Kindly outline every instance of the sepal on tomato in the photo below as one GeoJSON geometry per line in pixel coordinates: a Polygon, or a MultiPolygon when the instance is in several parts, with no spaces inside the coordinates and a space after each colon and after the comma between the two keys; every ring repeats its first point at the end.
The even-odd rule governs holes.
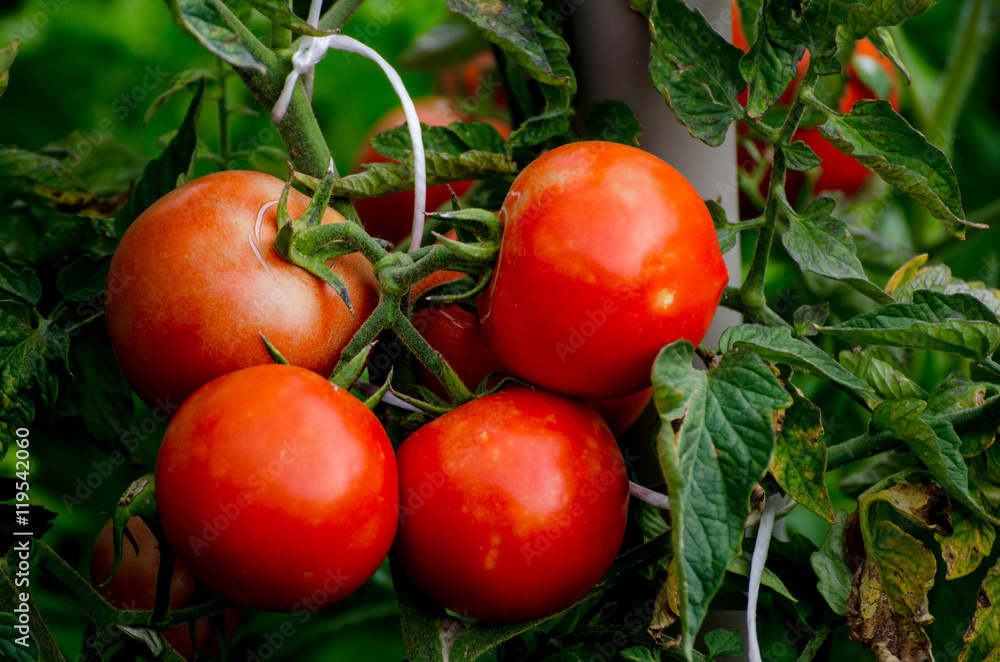
{"type": "Polygon", "coordinates": [[[148,523],[157,521],[158,517],[156,508],[155,495],[154,474],[147,474],[134,481],[120,497],[112,516],[113,526],[113,547],[114,551],[113,560],[110,572],[107,578],[100,586],[107,586],[114,576],[122,560],[123,548],[123,535],[128,538],[133,547],[138,548],[136,541],[126,527],[128,520],[135,516],[143,517],[148,523]]]}

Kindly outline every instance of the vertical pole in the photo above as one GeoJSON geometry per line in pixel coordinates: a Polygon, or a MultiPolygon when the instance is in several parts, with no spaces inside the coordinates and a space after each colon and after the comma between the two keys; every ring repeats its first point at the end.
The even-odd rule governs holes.
{"type": "MultiPolygon", "coordinates": [[[[626,102],[637,116],[643,130],[639,146],[669,163],[688,179],[704,199],[718,199],[730,220],[738,219],[738,200],[735,127],[731,127],[726,140],[720,147],[712,148],[693,137],[673,116],[662,97],[652,84],[649,74],[649,29],[647,19],[620,0],[573,0],[568,23],[571,52],[579,84],[580,109],[598,99],[613,99],[626,102]]],[[[688,5],[701,11],[713,28],[731,40],[732,17],[731,0],[686,0],[688,5]]],[[[703,626],[703,632],[720,628],[739,631],[741,638],[747,643],[746,613],[742,611],[710,611],[703,626]]],[[[723,330],[740,322],[740,315],[720,307],[703,342],[708,347],[716,346],[723,330]]],[[[724,256],[732,286],[741,283],[740,250],[738,244],[724,256]]],[[[727,659],[736,662],[746,661],[745,657],[727,659]]]]}
{"type": "MultiPolygon", "coordinates": [[[[689,180],[703,198],[719,200],[729,219],[738,219],[738,198],[736,162],[735,128],[731,127],[727,140],[719,147],[713,148],[692,137],[684,126],[676,121],[662,97],[652,84],[649,74],[649,31],[647,19],[620,0],[575,0],[569,20],[569,31],[574,68],[578,76],[580,109],[598,99],[615,99],[628,103],[642,125],[641,147],[668,162],[689,180]]],[[[732,14],[730,0],[688,0],[688,4],[702,12],[714,28],[731,39],[732,14]]],[[[722,331],[740,321],[739,314],[720,308],[704,342],[706,346],[716,346],[722,331]]],[[[731,284],[738,285],[741,280],[738,244],[724,256],[731,284]]]]}

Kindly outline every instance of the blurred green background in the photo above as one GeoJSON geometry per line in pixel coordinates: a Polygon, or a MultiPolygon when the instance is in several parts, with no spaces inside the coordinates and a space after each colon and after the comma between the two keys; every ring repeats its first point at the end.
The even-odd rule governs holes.
{"type": "MultiPolygon", "coordinates": [[[[216,69],[215,59],[175,27],[164,3],[132,0],[4,0],[0,7],[0,46],[18,37],[21,49],[10,73],[9,87],[0,100],[0,143],[35,151],[70,137],[69,147],[77,151],[112,142],[132,150],[144,160],[159,154],[161,138],[178,128],[191,96],[187,91],[176,95],[144,123],[149,106],[177,74],[192,68],[216,69]]],[[[89,442],[82,430],[54,429],[50,438],[33,438],[33,501],[59,513],[58,523],[45,540],[83,572],[91,543],[117,498],[132,481],[152,467],[161,430],[142,430],[143,442],[138,452],[147,469],[126,467],[102,476],[104,453],[89,442]],[[96,474],[93,487],[80,482],[96,474]]],[[[288,616],[252,613],[240,633],[234,649],[255,651],[260,659],[396,661],[405,657],[393,595],[384,569],[365,589],[326,610],[293,638],[276,646],[274,638],[288,616]]],[[[980,54],[983,62],[956,125],[953,160],[968,215],[988,224],[1000,215],[1000,60],[996,40],[980,54]]],[[[376,65],[357,56],[331,52],[318,67],[314,107],[341,174],[347,173],[375,121],[398,101],[376,65]]],[[[877,189],[870,203],[890,202],[869,224],[894,239],[906,251],[931,249],[931,262],[947,261],[957,276],[1000,286],[1000,223],[985,231],[971,230],[965,243],[951,239],[907,200],[877,189]]],[[[900,44],[913,74],[912,88],[904,88],[902,113],[919,128],[928,130],[926,117],[940,98],[955,27],[967,3],[947,0],[905,26],[900,44]]],[[[391,61],[417,36],[447,16],[444,0],[368,0],[343,32],[372,46],[391,61]]],[[[263,144],[282,147],[265,109],[259,107],[235,77],[228,77],[229,105],[244,104],[248,112],[233,117],[233,147],[263,144]]],[[[851,291],[800,274],[789,261],[776,260],[769,270],[768,294],[775,300],[787,296],[814,303],[817,291],[850,305],[851,291]]],[[[53,590],[40,575],[35,590],[48,623],[68,655],[80,650],[83,617],[71,601],[53,590]]],[[[823,407],[829,441],[841,441],[861,432],[866,422],[853,403],[831,397],[831,408],[823,407]]],[[[929,354],[914,376],[926,388],[934,387],[954,365],[929,354]]],[[[788,521],[788,528],[820,542],[827,526],[801,508],[788,521]]],[[[218,146],[217,107],[204,105],[199,136],[211,150],[218,146]]],[[[400,71],[413,97],[431,92],[432,72],[400,71]]],[[[836,489],[837,475],[831,477],[837,507],[852,508],[852,501],[836,489]]],[[[873,281],[884,283],[892,269],[872,273],[873,281]]],[[[258,16],[253,28],[266,35],[267,24],[258,16]]],[[[1,464],[4,475],[10,475],[11,456],[1,464]]],[[[847,210],[864,219],[865,206],[847,210]]],[[[149,418],[141,408],[135,421],[149,418]]],[[[744,250],[752,250],[752,241],[744,241],[744,250]]]]}

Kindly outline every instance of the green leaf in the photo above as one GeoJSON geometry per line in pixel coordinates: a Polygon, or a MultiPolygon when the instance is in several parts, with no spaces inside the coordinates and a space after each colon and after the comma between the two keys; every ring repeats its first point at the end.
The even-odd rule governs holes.
{"type": "Polygon", "coordinates": [[[942,264],[918,270],[912,278],[894,289],[893,296],[899,301],[903,302],[912,300],[914,292],[921,290],[929,290],[949,294],[967,294],[977,299],[996,315],[1000,316],[1000,298],[997,291],[978,281],[964,281],[953,276],[949,267],[942,264]]]}
{"type": "Polygon", "coordinates": [[[104,292],[111,258],[110,254],[95,258],[89,255],[84,254],[62,269],[58,274],[56,280],[57,289],[64,298],[70,301],[81,302],[98,296],[104,292]]]}
{"type": "Polygon", "coordinates": [[[791,337],[791,329],[749,324],[745,324],[725,330],[720,340],[720,351],[724,353],[736,348],[746,349],[755,352],[763,358],[776,363],[782,363],[805,370],[813,374],[830,380],[848,389],[869,406],[874,406],[880,399],[871,387],[859,379],[830,356],[809,342],[791,337]]]}
{"type": "Polygon", "coordinates": [[[629,662],[659,662],[659,656],[654,657],[649,648],[642,646],[634,646],[621,650],[618,654],[620,658],[629,662]]]}
{"type": "Polygon", "coordinates": [[[818,333],[815,327],[823,325],[829,317],[830,311],[830,306],[829,302],[825,302],[818,306],[803,306],[796,310],[793,316],[794,337],[799,337],[817,335],[818,333]]]}
{"type": "Polygon", "coordinates": [[[846,604],[850,595],[853,573],[845,560],[847,552],[844,543],[844,532],[847,520],[846,511],[839,511],[836,516],[834,525],[830,528],[819,550],[811,555],[811,564],[818,578],[817,588],[833,612],[839,615],[846,615],[846,604]]]}
{"type": "Polygon", "coordinates": [[[638,147],[642,129],[641,125],[629,106],[625,103],[617,100],[606,99],[593,102],[584,110],[584,121],[589,135],[592,139],[623,144],[638,147]]]}
{"type": "Polygon", "coordinates": [[[919,620],[927,611],[927,593],[933,585],[936,566],[935,557],[923,544],[891,522],[880,519],[874,526],[866,550],[870,559],[874,561],[881,575],[886,595],[891,606],[896,613],[919,620]]]}
{"type": "Polygon", "coordinates": [[[121,237],[134,220],[149,206],[182,183],[184,179],[192,176],[195,167],[198,142],[197,137],[197,121],[205,88],[204,78],[189,107],[185,117],[178,131],[162,153],[147,164],[140,179],[137,183],[132,198],[131,208],[128,214],[122,213],[116,224],[117,237],[121,237]]]}
{"type": "Polygon", "coordinates": [[[721,204],[714,200],[705,200],[706,204],[709,210],[714,225],[716,230],[721,252],[725,253],[732,249],[736,243],[740,229],[739,225],[730,223],[721,204]]]}
{"type": "MultiPolygon", "coordinates": [[[[981,405],[989,398],[1000,394],[1000,386],[986,382],[972,382],[965,374],[954,372],[937,386],[927,399],[927,413],[937,415],[954,413],[981,405]]],[[[959,435],[962,440],[961,454],[966,457],[973,457],[981,453],[992,445],[1000,428],[1000,421],[984,425],[982,429],[964,430],[959,435]]]]}
{"type": "Polygon", "coordinates": [[[0,206],[7,207],[12,201],[35,197],[63,204],[76,204],[82,199],[92,198],[69,168],[58,160],[49,156],[11,147],[0,147],[0,181],[4,182],[0,190],[0,206]]]}
{"type": "MultiPolygon", "coordinates": [[[[41,659],[38,646],[33,636],[27,637],[27,647],[17,641],[24,635],[16,629],[18,622],[17,616],[13,612],[14,605],[9,607],[5,609],[5,613],[0,613],[0,659],[9,660],[13,662],[36,662],[41,659]]],[[[15,590],[11,582],[10,589],[12,595],[15,590]]],[[[12,582],[13,577],[5,581],[12,582]]]]}
{"type": "Polygon", "coordinates": [[[723,581],[728,561],[739,554],[751,491],[768,466],[774,448],[776,411],[791,406],[791,400],[769,367],[758,356],[737,350],[724,355],[716,368],[706,373],[692,367],[694,348],[690,342],[680,340],[662,349],[653,367],[654,396],[662,421],[657,443],[660,464],[667,482],[671,505],[674,566],[679,582],[683,640],[687,655],[692,649],[694,636],[706,614],[711,600],[723,581]]]}
{"type": "Polygon", "coordinates": [[[946,492],[939,486],[932,482],[908,482],[902,481],[865,497],[866,501],[873,503],[879,501],[885,502],[911,522],[938,535],[950,536],[954,531],[951,519],[951,505],[946,492]]]}
{"type": "Polygon", "coordinates": [[[947,295],[923,290],[914,293],[912,302],[887,305],[834,327],[819,327],[823,333],[852,342],[932,350],[952,353],[978,361],[983,361],[995,352],[1000,344],[1000,326],[995,315],[975,298],[965,294],[947,295]]]}
{"type": "Polygon", "coordinates": [[[745,654],[745,650],[738,630],[732,630],[718,629],[707,632],[704,636],[704,641],[708,649],[709,658],[714,659],[718,657],[737,657],[745,654]]]}
{"type": "Polygon", "coordinates": [[[14,301],[0,301],[0,458],[15,438],[16,429],[27,426],[34,419],[34,401],[45,409],[50,411],[55,403],[58,387],[58,372],[67,370],[67,356],[69,336],[22,303],[14,301]]]}
{"type": "Polygon", "coordinates": [[[961,441],[949,423],[938,418],[923,413],[926,408],[926,403],[918,399],[906,398],[881,402],[872,412],[872,422],[878,428],[890,431],[899,439],[904,441],[940,484],[948,490],[949,494],[974,512],[996,524],[1000,524],[1000,520],[987,512],[970,490],[968,469],[960,452],[961,441]]]}
{"type": "Polygon", "coordinates": [[[0,49],[0,96],[2,96],[8,86],[9,80],[9,70],[17,54],[19,42],[16,38],[9,44],[0,49]]]}
{"type": "Polygon", "coordinates": [[[89,243],[95,240],[115,238],[115,223],[114,219],[95,218],[83,216],[78,216],[65,219],[56,225],[46,234],[42,236],[37,245],[34,258],[35,264],[48,266],[63,262],[67,258],[76,254],[89,243]]]}
{"type": "Polygon", "coordinates": [[[820,409],[799,393],[792,393],[793,405],[785,410],[781,431],[777,436],[774,455],[770,469],[776,481],[792,498],[818,516],[830,522],[834,523],[834,511],[825,480],[827,462],[826,445],[820,440],[823,430],[820,409]]]}
{"type": "Polygon", "coordinates": [[[967,631],[963,637],[964,645],[958,658],[959,662],[996,662],[1000,657],[1000,561],[986,573],[977,595],[975,613],[967,631]]]}
{"type": "Polygon", "coordinates": [[[150,105],[143,119],[143,125],[148,124],[155,111],[180,92],[190,89],[197,91],[196,85],[199,85],[203,79],[208,87],[205,99],[218,99],[221,95],[221,81],[214,71],[199,68],[182,71],[169,82],[165,91],[158,95],[150,105]]]}
{"type": "Polygon", "coordinates": [[[885,100],[861,100],[856,103],[848,115],[828,114],[825,123],[820,126],[821,133],[840,151],[855,158],[886,181],[907,193],[914,201],[928,209],[935,217],[943,221],[948,229],[959,238],[964,237],[966,225],[985,227],[967,222],[963,211],[956,176],[946,156],[908,123],[885,100]]]}
{"type": "Polygon", "coordinates": [[[787,165],[790,169],[800,171],[807,171],[817,166],[821,165],[822,161],[808,145],[804,141],[798,140],[793,142],[790,146],[779,146],[785,155],[787,165]]]}
{"type": "Polygon", "coordinates": [[[242,43],[239,37],[228,24],[226,18],[210,0],[166,0],[175,23],[185,32],[196,39],[206,50],[236,68],[251,69],[262,74],[266,73],[265,67],[257,61],[242,43]]]}
{"type": "Polygon", "coordinates": [[[682,0],[657,0],[649,19],[652,46],[651,50],[650,73],[653,84],[663,97],[678,120],[687,127],[691,135],[711,146],[718,146],[724,141],[729,124],[733,121],[742,118],[743,110],[737,98],[745,86],[739,65],[743,52],[729,43],[713,30],[703,15],[687,7],[682,0]]]}
{"type": "Polygon", "coordinates": [[[798,74],[798,63],[804,53],[804,47],[793,37],[785,33],[787,18],[791,13],[784,2],[766,2],[757,25],[756,38],[740,63],[740,70],[744,79],[751,82],[747,102],[747,110],[751,117],[759,119],[782,96],[798,74]]]}
{"type": "Polygon", "coordinates": [[[996,530],[993,525],[962,507],[955,507],[952,512],[953,533],[949,537],[936,533],[935,538],[941,546],[941,556],[947,567],[946,579],[951,580],[966,576],[976,571],[982,561],[989,557],[992,551],[996,536],[996,530]]]}
{"type": "Polygon", "coordinates": [[[138,440],[127,430],[136,411],[131,389],[118,368],[111,346],[103,336],[95,336],[73,344],[70,359],[75,379],[71,387],[76,396],[75,403],[87,431],[96,439],[108,442],[127,457],[132,457],[137,448],[138,440]]]}
{"type": "Polygon", "coordinates": [[[17,270],[3,262],[0,262],[0,295],[4,298],[13,297],[34,306],[38,303],[42,295],[42,287],[33,270],[27,267],[23,267],[17,270]]]}
{"type": "MultiPolygon", "coordinates": [[[[769,569],[765,567],[761,577],[761,583],[792,602],[799,601],[792,594],[780,577],[769,569]]],[[[751,567],[751,557],[749,553],[745,552],[732,558],[727,565],[727,570],[734,574],[749,578],[751,567]]]]}
{"type": "Polygon", "coordinates": [[[911,380],[902,372],[876,357],[879,348],[869,348],[858,354],[852,351],[843,351],[840,356],[841,363],[861,379],[870,384],[882,399],[907,398],[927,399],[927,393],[916,383],[911,380]]]}
{"type": "Polygon", "coordinates": [[[291,5],[291,0],[246,0],[247,3],[270,20],[272,24],[280,26],[298,34],[316,36],[324,36],[330,34],[334,34],[339,31],[326,31],[312,26],[295,14],[291,5]]]}
{"type": "Polygon", "coordinates": [[[510,56],[530,75],[538,81],[552,85],[566,85],[570,80],[556,72],[537,31],[545,26],[532,14],[531,5],[536,3],[520,0],[499,3],[485,0],[447,0],[447,7],[452,12],[463,16],[475,25],[486,39],[500,47],[506,54],[510,56]]]}
{"type": "Polygon", "coordinates": [[[822,197],[811,203],[804,216],[790,215],[790,228],[782,236],[782,242],[791,257],[803,271],[809,271],[828,278],[844,281],[879,304],[893,303],[894,299],[869,280],[856,253],[856,249],[846,223],[831,215],[836,205],[834,199],[822,197]]]}

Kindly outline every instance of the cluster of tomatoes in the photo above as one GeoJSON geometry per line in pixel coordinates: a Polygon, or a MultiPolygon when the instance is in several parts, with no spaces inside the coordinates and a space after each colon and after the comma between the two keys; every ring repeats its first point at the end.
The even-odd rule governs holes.
{"type": "MultiPolygon", "coordinates": [[[[727,277],[709,211],[693,187],[670,165],[636,148],[605,142],[578,142],[551,149],[529,164],[516,178],[498,215],[504,229],[499,258],[474,312],[450,303],[415,313],[414,324],[472,388],[494,371],[517,378],[518,384],[460,405],[414,432],[395,450],[379,418],[350,392],[327,381],[342,352],[380,300],[372,265],[357,253],[328,261],[348,289],[351,309],[329,285],[279,257],[274,248],[276,205],[285,183],[261,173],[229,171],[198,178],[169,193],[138,217],[122,237],[109,271],[106,316],[113,347],[127,381],[149,406],[183,402],[168,424],[157,458],[155,488],[158,518],[185,582],[192,578],[240,607],[303,613],[336,602],[366,583],[392,549],[416,585],[459,615],[495,623],[521,622],[557,613],[584,597],[611,565],[623,540],[628,504],[628,472],[611,428],[624,429],[650,400],[650,369],[660,347],[679,339],[699,343],[710,323],[727,277]],[[292,365],[275,365],[260,338],[264,336],[292,365]]],[[[384,236],[391,226],[385,199],[358,206],[369,233],[384,236]]],[[[287,209],[294,219],[308,206],[308,197],[292,190],[287,209]]],[[[439,272],[413,292],[459,275],[439,272]]],[[[323,223],[348,222],[328,207],[323,223]]],[[[422,377],[431,389],[441,387],[429,372],[422,377]]],[[[175,586],[175,598],[192,592],[175,586]]]]}

